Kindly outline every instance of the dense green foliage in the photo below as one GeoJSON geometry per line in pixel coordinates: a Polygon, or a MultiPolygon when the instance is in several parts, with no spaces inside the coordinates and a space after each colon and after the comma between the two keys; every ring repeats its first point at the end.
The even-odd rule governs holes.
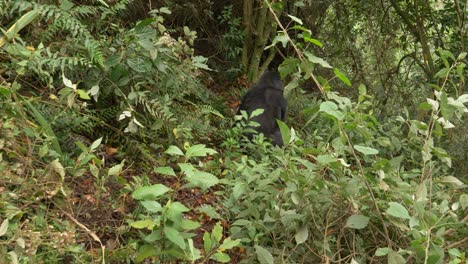
{"type": "Polygon", "coordinates": [[[467,150],[468,146],[466,64],[466,3],[459,1],[369,1],[230,1],[56,0],[0,0],[0,233],[0,263],[28,263],[189,263],[466,263],[468,244],[467,150]],[[286,84],[285,91],[290,107],[286,123],[279,122],[285,147],[275,147],[260,133],[251,142],[242,134],[253,125],[246,113],[235,116],[235,107],[247,80],[254,78],[266,68],[277,68],[286,84]]]}

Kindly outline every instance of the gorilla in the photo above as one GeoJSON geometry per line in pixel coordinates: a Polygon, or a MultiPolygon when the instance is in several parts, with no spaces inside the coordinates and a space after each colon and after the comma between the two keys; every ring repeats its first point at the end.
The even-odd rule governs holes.
{"type": "MultiPolygon", "coordinates": [[[[278,73],[271,71],[266,71],[257,82],[244,96],[239,107],[238,115],[242,109],[247,112],[250,116],[253,111],[257,109],[264,109],[263,113],[250,119],[260,124],[260,127],[254,127],[254,129],[272,140],[273,145],[283,146],[283,142],[280,130],[276,120],[277,119],[284,121],[286,117],[287,106],[287,102],[283,95],[283,84],[278,73]]],[[[249,139],[252,139],[252,134],[248,134],[249,139]]]]}

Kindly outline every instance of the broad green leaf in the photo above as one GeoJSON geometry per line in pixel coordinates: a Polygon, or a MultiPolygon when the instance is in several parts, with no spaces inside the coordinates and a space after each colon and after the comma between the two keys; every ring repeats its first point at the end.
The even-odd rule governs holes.
{"type": "Polygon", "coordinates": [[[192,157],[204,157],[208,155],[206,154],[212,155],[217,153],[218,152],[210,148],[208,148],[203,144],[198,144],[188,148],[185,155],[187,159],[190,159],[192,157]]]}
{"type": "Polygon", "coordinates": [[[297,231],[295,235],[296,244],[298,245],[301,244],[306,241],[309,235],[309,231],[307,226],[305,225],[298,230],[297,231]]]}
{"type": "Polygon", "coordinates": [[[75,92],[77,92],[79,97],[84,100],[88,100],[92,99],[90,97],[86,91],[81,89],[77,89],[77,91],[75,92]]]}
{"type": "Polygon", "coordinates": [[[320,104],[320,111],[323,112],[324,112],[334,117],[339,120],[343,120],[345,116],[344,115],[341,111],[338,110],[338,106],[333,102],[327,101],[320,104]]]}
{"type": "Polygon", "coordinates": [[[270,48],[274,46],[278,43],[282,43],[282,46],[285,47],[286,47],[289,39],[286,35],[277,35],[273,40],[271,45],[270,45],[266,47],[265,46],[265,50],[270,48]]]}
{"type": "Polygon", "coordinates": [[[9,224],[9,220],[7,219],[5,219],[0,226],[0,237],[6,234],[6,233],[8,229],[9,224]]]}
{"type": "Polygon", "coordinates": [[[272,264],[274,263],[274,259],[270,252],[261,246],[255,245],[255,248],[258,261],[263,264],[272,264]]]}
{"type": "Polygon", "coordinates": [[[361,229],[365,228],[368,225],[369,219],[370,218],[362,215],[351,215],[347,220],[345,227],[347,227],[355,229],[361,229]]]}
{"type": "Polygon", "coordinates": [[[143,186],[138,188],[132,193],[132,197],[137,200],[153,200],[171,190],[171,189],[161,184],[154,184],[156,185],[148,186],[143,186]]]}
{"type": "Polygon", "coordinates": [[[155,201],[147,200],[142,200],[141,203],[145,209],[149,211],[154,213],[159,212],[163,209],[162,208],[161,204],[155,201]]]}
{"type": "Polygon", "coordinates": [[[264,109],[258,108],[260,109],[256,109],[251,113],[249,118],[251,119],[251,118],[261,115],[264,111],[264,109]]]}
{"type": "Polygon", "coordinates": [[[103,138],[102,137],[96,140],[90,145],[89,150],[91,151],[95,150],[98,146],[100,146],[101,143],[103,138]]]}
{"type": "Polygon", "coordinates": [[[171,14],[172,13],[169,8],[165,7],[161,7],[159,10],[159,12],[167,14],[171,14]]]}
{"type": "Polygon", "coordinates": [[[174,202],[170,204],[167,209],[166,216],[169,219],[173,221],[180,221],[181,217],[182,217],[182,213],[190,211],[190,209],[186,207],[186,206],[179,202],[174,202]]]}
{"type": "Polygon", "coordinates": [[[303,24],[302,20],[294,16],[288,14],[289,17],[294,21],[301,25],[303,24]]]}
{"type": "Polygon", "coordinates": [[[157,252],[156,247],[153,246],[155,245],[149,245],[145,244],[138,248],[138,250],[135,260],[137,263],[141,262],[146,259],[150,257],[157,256],[157,252]]]}
{"type": "Polygon", "coordinates": [[[23,28],[29,24],[40,14],[40,10],[36,8],[30,11],[25,14],[20,18],[7,30],[6,34],[1,37],[0,38],[0,48],[3,46],[6,41],[10,38],[14,38],[19,31],[23,28]]]}
{"type": "Polygon", "coordinates": [[[178,246],[183,250],[186,248],[186,244],[183,238],[180,233],[180,232],[173,228],[168,226],[165,226],[164,229],[164,233],[169,240],[178,246]]]}
{"type": "Polygon", "coordinates": [[[202,257],[201,252],[199,249],[195,248],[193,241],[193,239],[188,239],[188,243],[190,255],[188,256],[189,260],[194,261],[195,261],[201,258],[202,257]]]}
{"type": "Polygon", "coordinates": [[[236,226],[248,226],[252,224],[252,222],[248,220],[242,219],[238,219],[240,220],[237,220],[231,225],[236,226]]]}
{"type": "Polygon", "coordinates": [[[114,165],[113,167],[109,168],[108,172],[108,176],[117,176],[121,174],[122,170],[124,165],[123,162],[120,164],[114,165]]]}
{"type": "Polygon", "coordinates": [[[154,169],[154,172],[157,173],[163,174],[165,175],[176,176],[175,172],[174,171],[171,167],[158,167],[154,169]]]}
{"type": "Polygon", "coordinates": [[[323,44],[318,40],[314,38],[308,36],[304,36],[304,40],[307,42],[309,42],[319,47],[323,47],[323,44]]]}
{"type": "Polygon", "coordinates": [[[212,231],[212,236],[214,240],[213,242],[218,243],[221,241],[223,229],[220,222],[217,222],[214,227],[212,231]]]}
{"type": "Polygon", "coordinates": [[[219,179],[217,177],[210,173],[197,170],[192,164],[186,163],[179,163],[178,165],[185,174],[185,179],[189,182],[186,187],[198,187],[202,189],[203,191],[219,183],[219,179]]]}
{"type": "Polygon", "coordinates": [[[388,264],[405,264],[407,263],[404,257],[399,254],[396,252],[392,250],[390,250],[388,254],[388,264]]]}
{"type": "Polygon", "coordinates": [[[231,261],[230,256],[226,254],[221,252],[218,252],[214,254],[209,258],[216,261],[218,262],[225,263],[227,263],[231,261]]]}
{"type": "Polygon", "coordinates": [[[228,250],[233,248],[234,247],[238,246],[241,240],[239,239],[233,240],[229,237],[225,239],[220,247],[220,249],[224,251],[224,250],[228,250]]]}
{"type": "Polygon", "coordinates": [[[201,224],[195,221],[194,221],[187,219],[183,219],[181,222],[181,227],[185,230],[193,230],[200,227],[201,225],[201,224]]]}
{"type": "Polygon", "coordinates": [[[410,219],[410,216],[407,210],[404,206],[399,203],[393,202],[389,202],[389,208],[385,211],[389,214],[396,217],[406,219],[410,219]]]}
{"type": "Polygon", "coordinates": [[[379,256],[378,257],[387,255],[389,251],[389,248],[387,247],[383,247],[385,248],[378,248],[375,252],[375,256],[379,256]]]}
{"type": "Polygon", "coordinates": [[[337,77],[344,83],[348,86],[351,86],[351,82],[350,81],[345,74],[338,69],[339,68],[334,68],[334,73],[336,77],[337,77]]]}
{"type": "Polygon", "coordinates": [[[145,73],[147,69],[146,69],[145,65],[146,66],[145,62],[142,58],[138,57],[134,58],[129,58],[127,61],[128,66],[135,71],[141,73],[145,73]]]}
{"type": "Polygon", "coordinates": [[[184,154],[181,149],[176,146],[170,146],[165,152],[166,154],[175,155],[183,156],[184,154]]]}
{"type": "Polygon", "coordinates": [[[434,77],[435,78],[445,78],[449,72],[449,68],[443,68],[437,72],[434,77]]]}
{"type": "Polygon", "coordinates": [[[207,58],[206,58],[202,56],[193,56],[192,58],[192,62],[193,66],[194,66],[201,69],[207,70],[211,70],[213,69],[209,68],[207,64],[206,65],[207,58]]]}
{"type": "Polygon", "coordinates": [[[337,158],[329,155],[318,155],[316,158],[317,162],[323,165],[326,165],[335,162],[337,162],[337,158]]]}
{"type": "Polygon", "coordinates": [[[222,219],[221,215],[219,214],[213,206],[209,205],[201,205],[201,206],[197,208],[199,212],[206,214],[209,217],[213,219],[222,219]]]}
{"type": "Polygon", "coordinates": [[[379,153],[380,152],[376,149],[369,147],[357,145],[354,145],[354,148],[358,151],[364,154],[365,155],[375,155],[379,153]]]}
{"type": "Polygon", "coordinates": [[[155,225],[153,220],[149,219],[144,219],[146,220],[141,220],[130,223],[130,226],[138,229],[142,229],[146,228],[150,230],[152,230],[154,226],[155,225]]]}
{"type": "Polygon", "coordinates": [[[439,182],[443,183],[447,183],[452,184],[458,186],[463,186],[463,182],[461,181],[457,178],[453,176],[445,176],[440,178],[439,182]]]}
{"type": "Polygon", "coordinates": [[[304,53],[309,61],[315,64],[320,64],[322,67],[327,68],[331,68],[333,67],[329,65],[328,62],[327,62],[321,58],[314,56],[312,53],[308,52],[304,52],[304,53]]]}
{"type": "Polygon", "coordinates": [[[211,237],[209,233],[207,232],[205,232],[203,236],[204,246],[205,253],[209,253],[212,250],[213,242],[211,239],[211,237]]]}
{"type": "Polygon", "coordinates": [[[276,120],[277,123],[280,129],[280,131],[283,142],[285,145],[290,143],[291,138],[290,131],[288,127],[284,122],[280,120],[276,120]]]}

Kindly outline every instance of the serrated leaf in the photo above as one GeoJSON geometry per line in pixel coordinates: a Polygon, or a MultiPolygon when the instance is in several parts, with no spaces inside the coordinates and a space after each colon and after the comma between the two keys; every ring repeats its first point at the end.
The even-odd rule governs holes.
{"type": "Polygon", "coordinates": [[[154,169],[154,172],[157,173],[163,174],[165,175],[176,176],[175,172],[174,171],[171,167],[158,167],[154,169]]]}
{"type": "Polygon", "coordinates": [[[6,234],[6,233],[8,229],[9,224],[9,220],[7,219],[5,219],[0,226],[0,237],[6,234]]]}
{"type": "Polygon", "coordinates": [[[164,233],[169,240],[178,246],[183,250],[186,248],[186,245],[184,240],[180,233],[180,232],[173,228],[168,226],[165,226],[164,229],[164,233]]]}
{"type": "Polygon", "coordinates": [[[212,238],[215,240],[212,242],[219,243],[221,241],[223,229],[220,223],[221,222],[217,222],[214,227],[212,231],[212,238]]]}
{"type": "Polygon", "coordinates": [[[347,220],[345,227],[347,227],[355,229],[361,229],[365,228],[368,225],[369,219],[370,218],[362,215],[351,215],[347,220]]]}
{"type": "Polygon", "coordinates": [[[407,210],[404,206],[399,203],[393,202],[389,202],[389,208],[385,211],[389,214],[396,217],[405,219],[409,219],[411,218],[407,210]]]}
{"type": "Polygon", "coordinates": [[[350,81],[345,74],[338,69],[339,68],[334,68],[334,73],[336,77],[337,77],[344,83],[348,86],[351,86],[351,82],[350,81]]]}
{"type": "Polygon", "coordinates": [[[161,184],[154,184],[156,185],[148,186],[143,186],[138,188],[132,193],[132,197],[137,200],[153,200],[171,190],[171,189],[161,184]]]}
{"type": "Polygon", "coordinates": [[[238,246],[241,240],[239,239],[233,240],[229,237],[225,239],[220,247],[220,249],[224,251],[224,250],[228,250],[233,248],[234,247],[238,246]]]}
{"type": "Polygon", "coordinates": [[[274,259],[270,252],[261,246],[255,245],[255,248],[258,261],[263,264],[272,264],[274,263],[274,259]]]}
{"type": "Polygon", "coordinates": [[[301,244],[306,241],[309,235],[309,231],[307,226],[305,225],[304,225],[296,232],[295,236],[295,240],[297,245],[301,244]]]}
{"type": "Polygon", "coordinates": [[[354,148],[358,151],[364,154],[365,155],[375,155],[379,153],[380,152],[376,149],[369,147],[357,145],[354,145],[354,148]]]}
{"type": "Polygon", "coordinates": [[[181,149],[176,146],[170,146],[165,152],[166,154],[175,155],[183,156],[184,154],[181,149]]]}

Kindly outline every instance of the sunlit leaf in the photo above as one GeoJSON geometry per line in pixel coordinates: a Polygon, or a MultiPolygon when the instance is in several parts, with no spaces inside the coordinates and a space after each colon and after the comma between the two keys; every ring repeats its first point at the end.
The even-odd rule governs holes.
{"type": "Polygon", "coordinates": [[[171,190],[171,189],[161,184],[154,184],[156,185],[149,186],[145,186],[139,187],[132,193],[132,197],[137,200],[153,200],[171,190]]]}

